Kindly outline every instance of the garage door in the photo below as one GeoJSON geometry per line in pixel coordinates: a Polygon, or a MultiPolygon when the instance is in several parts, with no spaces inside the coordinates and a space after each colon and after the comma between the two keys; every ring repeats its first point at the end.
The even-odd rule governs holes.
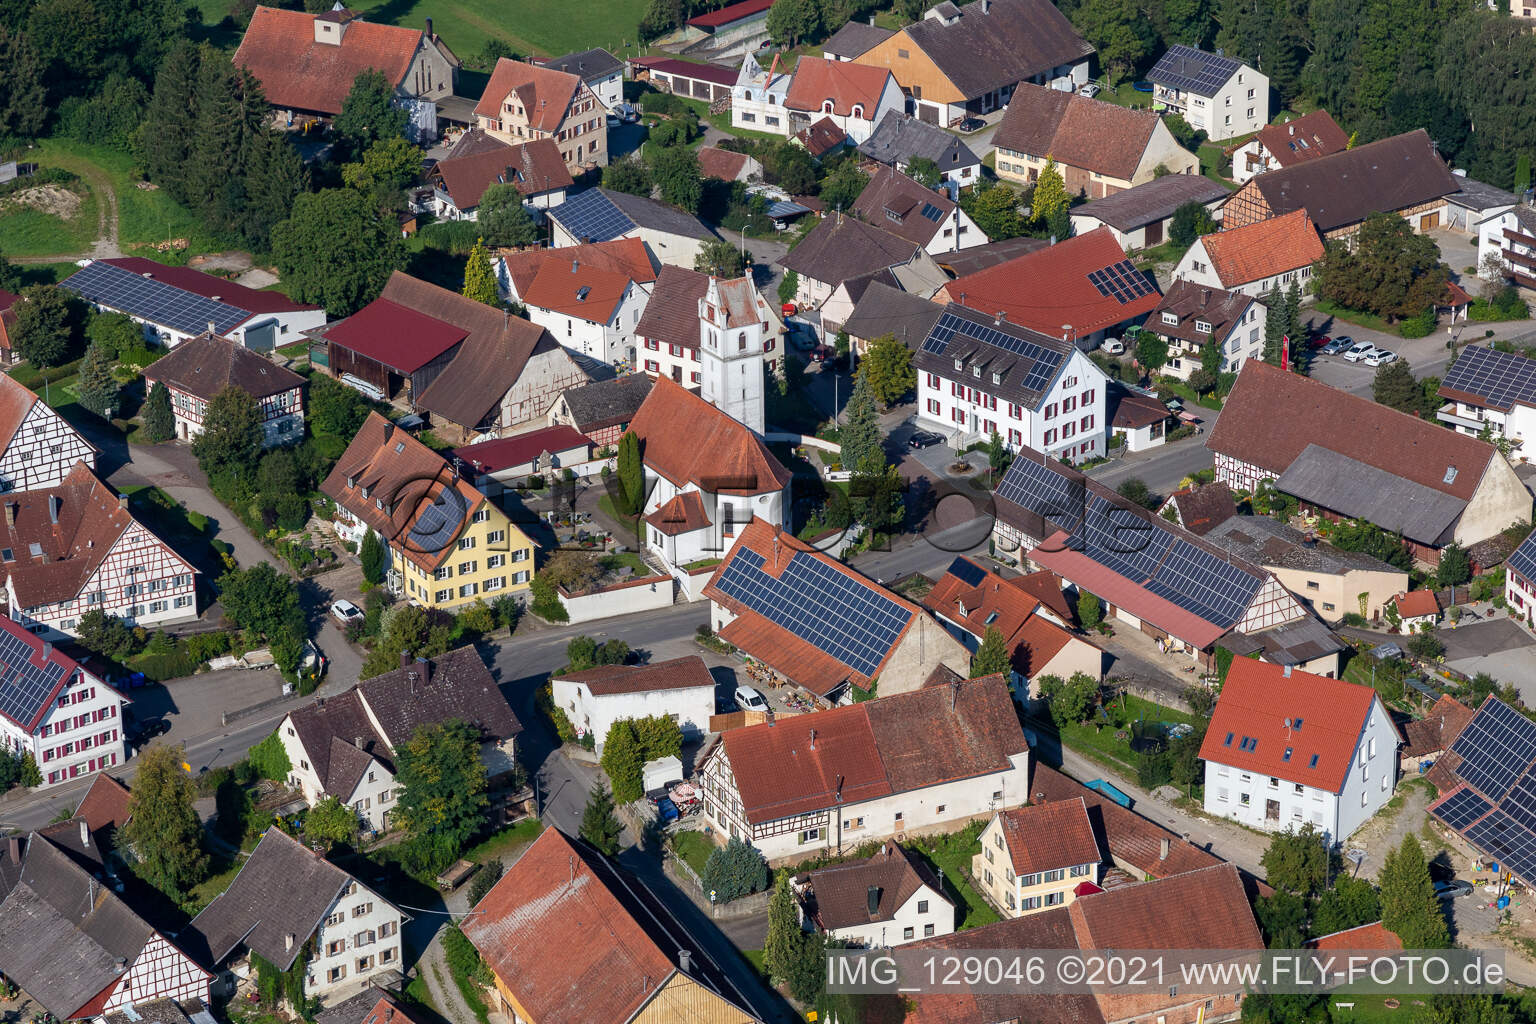
{"type": "Polygon", "coordinates": [[[933,105],[919,102],[917,105],[919,117],[922,121],[933,124],[939,124],[939,108],[933,105]]]}
{"type": "Polygon", "coordinates": [[[1421,219],[1420,228],[1421,231],[1428,231],[1438,228],[1440,224],[1440,213],[1438,211],[1424,215],[1421,219]]]}

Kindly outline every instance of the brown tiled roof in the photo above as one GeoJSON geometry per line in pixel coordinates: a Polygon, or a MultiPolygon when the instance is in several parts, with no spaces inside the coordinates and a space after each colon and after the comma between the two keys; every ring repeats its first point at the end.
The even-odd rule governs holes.
{"type": "Polygon", "coordinates": [[[516,94],[518,104],[524,108],[528,122],[536,131],[557,132],[565,118],[567,109],[583,83],[576,75],[504,57],[498,60],[474,113],[478,115],[500,120],[503,101],[511,94],[516,94]]]}
{"type": "Polygon", "coordinates": [[[1075,801],[1067,800],[1028,805],[1000,812],[1002,834],[1014,873],[1021,875],[1099,863],[1101,856],[1085,802],[1080,798],[1075,801]]]}
{"type": "Polygon", "coordinates": [[[1148,426],[1169,418],[1171,414],[1166,406],[1154,396],[1144,394],[1121,385],[1116,387],[1116,382],[1111,382],[1105,387],[1110,426],[1125,428],[1135,428],[1148,426]]]}
{"type": "Polygon", "coordinates": [[[996,147],[1038,157],[1052,157],[1058,163],[1124,180],[1134,176],[1159,121],[1156,114],[1020,81],[992,138],[996,147]]]}
{"type": "Polygon", "coordinates": [[[7,447],[24,420],[39,400],[37,395],[6,374],[0,374],[0,451],[7,447]]]}
{"type": "Polygon", "coordinates": [[[1049,240],[1030,237],[1019,237],[975,246],[962,250],[942,254],[936,258],[942,267],[955,277],[963,277],[1050,246],[1049,240]]]}
{"type": "Polygon", "coordinates": [[[644,517],[647,524],[666,536],[676,536],[708,527],[711,523],[698,491],[688,491],[676,495],[644,517]]]}
{"type": "Polygon", "coordinates": [[[888,842],[873,856],[812,871],[796,880],[809,883],[812,889],[802,897],[802,903],[823,932],[894,919],[899,910],[925,886],[942,902],[948,904],[939,881],[922,861],[895,842],[888,842]],[[869,891],[877,890],[877,910],[873,915],[869,910],[869,891]]]}
{"type": "Polygon", "coordinates": [[[697,156],[700,176],[707,179],[714,178],[729,182],[737,180],[746,166],[748,158],[746,154],[734,152],[711,146],[701,146],[697,151],[697,156]]]}
{"type": "Polygon", "coordinates": [[[1044,606],[1054,612],[1068,625],[1074,625],[1076,620],[1075,609],[1066,597],[1061,577],[1048,570],[1042,570],[1009,579],[1009,585],[1019,588],[1037,600],[1044,606]]]}
{"type": "Polygon", "coordinates": [[[782,490],[792,477],[753,431],[671,379],[659,377],[630,423],[630,429],[640,437],[644,464],[676,485],[692,483],[702,490],[738,495],[753,495],[782,490]]]}
{"type": "Polygon", "coordinates": [[[1281,168],[1288,167],[1343,151],[1348,147],[1348,136],[1326,110],[1315,110],[1285,123],[1268,125],[1258,131],[1257,140],[1281,168]]]}
{"type": "Polygon", "coordinates": [[[1323,950],[1399,950],[1403,948],[1402,940],[1397,934],[1385,928],[1382,922],[1378,921],[1307,940],[1304,948],[1323,950]]]}
{"type": "Polygon", "coordinates": [[[432,175],[441,180],[443,187],[461,212],[477,208],[486,190],[494,184],[513,184],[524,197],[572,186],[573,180],[553,139],[536,139],[514,146],[486,136],[494,145],[468,155],[452,156],[438,161],[432,175]]]}
{"type": "Polygon", "coordinates": [[[1230,488],[1226,483],[1213,482],[1191,490],[1187,489],[1174,494],[1170,499],[1177,507],[1181,523],[1186,530],[1198,536],[1205,536],[1214,528],[1237,514],[1236,501],[1230,488]]]}
{"type": "Polygon", "coordinates": [[[95,774],[90,786],[75,810],[75,816],[84,819],[92,832],[96,832],[108,826],[119,828],[128,820],[131,794],[126,786],[105,772],[95,774]]]}
{"type": "Polygon", "coordinates": [[[1434,615],[1438,615],[1441,609],[1434,591],[1430,589],[1420,589],[1398,594],[1391,600],[1404,618],[1434,615]]]}
{"type": "MultiPolygon", "coordinates": [[[[424,1016],[382,989],[371,985],[356,996],[318,1013],[315,1018],[316,1024],[394,1024],[397,1018],[404,1024],[428,1024],[424,1016]]],[[[124,1022],[109,1021],[109,1024],[124,1024],[124,1022]]]]}
{"type": "Polygon", "coordinates": [[[528,307],[546,310],[598,324],[609,324],[631,288],[631,279],[625,272],[608,270],[574,261],[551,260],[545,261],[535,278],[522,293],[521,299],[528,307]]]}
{"type": "Polygon", "coordinates": [[[169,387],[209,400],[227,388],[236,387],[258,400],[304,387],[305,379],[263,355],[224,337],[205,332],[197,337],[182,342],[143,371],[147,383],[162,382],[169,387]]]}
{"type": "Polygon", "coordinates": [[[894,234],[871,226],[852,216],[829,214],[806,235],[803,240],[777,262],[811,280],[826,283],[834,287],[851,278],[909,262],[920,247],[894,234]]]}
{"type": "Polygon", "coordinates": [[[610,665],[556,675],[556,679],[585,683],[590,691],[597,696],[714,686],[714,680],[702,659],[695,654],[645,665],[610,665]]]}
{"type": "Polygon", "coordinates": [[[1312,444],[1463,501],[1471,500],[1496,450],[1490,444],[1257,360],[1246,361],[1206,444],[1211,451],[1255,466],[1278,477],[1312,444]],[[1454,478],[1447,483],[1448,468],[1455,467],[1454,478]]]}
{"type": "Polygon", "coordinates": [[[826,100],[832,100],[834,114],[849,117],[854,106],[861,106],[863,119],[872,120],[891,73],[885,68],[804,55],[797,63],[783,104],[789,109],[821,113],[826,100]]]}
{"type": "Polygon", "coordinates": [[[795,135],[795,139],[803,146],[812,157],[819,158],[846,142],[848,138],[847,133],[829,117],[823,116],[795,135]]]}
{"type": "Polygon", "coordinates": [[[1240,293],[1198,284],[1181,278],[1171,284],[1159,304],[1148,317],[1146,326],[1161,336],[1180,339],[1202,346],[1213,341],[1220,344],[1257,301],[1253,297],[1240,293]],[[1178,324],[1169,324],[1162,317],[1163,312],[1173,313],[1178,319],[1178,324]],[[1196,331],[1196,320],[1208,323],[1212,329],[1208,332],[1196,331]]]}
{"type": "Polygon", "coordinates": [[[1262,949],[1264,944],[1240,875],[1234,866],[1223,863],[1136,885],[1079,898],[1068,907],[1080,948],[1085,950],[1136,949],[1262,949]]]}
{"type": "Polygon", "coordinates": [[[1449,695],[1442,695],[1430,709],[1424,718],[1407,723],[1404,729],[1406,743],[1401,752],[1404,757],[1416,757],[1449,749],[1474,714],[1473,710],[1449,695]]]}
{"type": "Polygon", "coordinates": [[[275,107],[339,114],[357,75],[366,70],[379,70],[392,88],[403,83],[423,35],[422,30],[355,20],[348,22],[340,45],[316,42],[314,26],[316,16],[299,11],[257,6],[233,59],[235,64],[250,71],[261,83],[267,101],[275,107]]]}
{"type": "Polygon", "coordinates": [[[689,349],[698,349],[700,341],[699,303],[707,293],[710,275],[689,269],[668,265],[662,268],[634,331],[636,336],[666,345],[676,345],[689,349]]]}
{"type": "Polygon", "coordinates": [[[1074,638],[1064,629],[1036,613],[1040,602],[1020,587],[1011,586],[1002,578],[969,559],[957,558],[955,563],[966,562],[985,572],[979,583],[969,585],[957,575],[955,564],[922,599],[923,605],[938,616],[957,624],[980,641],[991,627],[1000,631],[1009,650],[1014,669],[1026,677],[1034,675],[1074,638]]]}
{"type": "Polygon", "coordinates": [[[1305,209],[1320,230],[1326,232],[1362,221],[1371,213],[1396,211],[1454,194],[1460,187],[1424,129],[1418,129],[1255,177],[1248,185],[1260,192],[1274,215],[1305,209]]]}
{"type": "Polygon", "coordinates": [[[1203,236],[1201,241],[1219,279],[1228,287],[1235,287],[1309,266],[1323,257],[1324,246],[1306,210],[1298,210],[1261,221],[1203,236]]]}
{"type": "Polygon", "coordinates": [[[348,800],[371,760],[376,758],[392,769],[393,758],[386,742],[373,726],[359,692],[355,687],[332,698],[320,699],[291,712],[289,719],[324,790],[342,800],[348,800]]]}
{"type": "Polygon", "coordinates": [[[936,19],[923,19],[900,31],[922,50],[965,98],[975,98],[994,89],[1006,87],[1089,57],[1094,51],[1051,0],[976,0],[959,7],[960,19],[947,26],[936,19]]]}
{"type": "Polygon", "coordinates": [[[556,249],[501,250],[499,254],[515,291],[521,296],[547,265],[563,265],[569,270],[572,264],[624,274],[638,283],[647,284],[658,280],[657,269],[642,239],[626,238],[613,241],[590,243],[556,249]]]}
{"type": "Polygon", "coordinates": [[[876,173],[860,194],[853,207],[853,212],[868,222],[920,246],[926,246],[945,225],[953,227],[953,215],[957,205],[941,193],[922,185],[891,166],[887,166],[876,173]],[[929,211],[937,214],[936,220],[929,211]]]}
{"type": "Polygon", "coordinates": [[[483,741],[502,742],[520,733],[523,728],[474,646],[466,646],[430,659],[420,659],[410,665],[397,668],[359,683],[357,689],[375,721],[379,723],[390,746],[396,749],[408,741],[419,727],[454,720],[477,726],[483,741]]]}

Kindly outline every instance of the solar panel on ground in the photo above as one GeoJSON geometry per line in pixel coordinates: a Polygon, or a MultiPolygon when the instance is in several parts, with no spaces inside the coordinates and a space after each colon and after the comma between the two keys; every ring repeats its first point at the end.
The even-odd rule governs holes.
{"type": "Polygon", "coordinates": [[[728,564],[717,583],[720,591],[864,676],[873,676],[910,621],[911,613],[895,601],[806,552],[797,551],[777,578],[763,570],[764,557],[752,551],[740,550],[728,564]]]}
{"type": "Polygon", "coordinates": [[[565,230],[578,239],[589,239],[594,242],[612,240],[620,237],[635,227],[634,222],[625,214],[599,189],[590,189],[573,197],[549,212],[565,230]]]}
{"type": "Polygon", "coordinates": [[[1501,701],[1490,698],[1471,720],[1450,749],[1461,758],[1456,771],[1461,778],[1495,802],[1501,801],[1536,758],[1536,725],[1501,701]]]}
{"type": "Polygon", "coordinates": [[[0,713],[26,727],[30,727],[33,720],[44,708],[64,674],[64,666],[50,661],[41,669],[32,663],[33,648],[23,640],[6,632],[0,632],[0,713]]]}
{"type": "Polygon", "coordinates": [[[977,586],[985,579],[986,570],[965,558],[959,556],[953,560],[947,572],[970,586],[977,586]]]}
{"type": "Polygon", "coordinates": [[[252,316],[249,311],[177,288],[165,282],[138,274],[96,259],[62,282],[62,287],[93,303],[122,311],[181,333],[195,335],[207,331],[211,322],[216,333],[225,334],[252,316]]]}
{"type": "Polygon", "coordinates": [[[1492,809],[1491,805],[1474,791],[1463,788],[1450,795],[1434,809],[1434,813],[1448,826],[1454,830],[1461,831],[1492,809]]]}
{"type": "Polygon", "coordinates": [[[1536,833],[1521,825],[1499,810],[1494,810],[1481,820],[1467,828],[1464,833],[1473,844],[1500,862],[1502,866],[1526,880],[1536,878],[1536,833]]]}
{"type": "Polygon", "coordinates": [[[1472,346],[1462,350],[1441,383],[1447,389],[1483,397],[1490,405],[1503,409],[1508,408],[1516,401],[1536,402],[1536,360],[1514,353],[1500,352],[1486,347],[1472,346]]]}

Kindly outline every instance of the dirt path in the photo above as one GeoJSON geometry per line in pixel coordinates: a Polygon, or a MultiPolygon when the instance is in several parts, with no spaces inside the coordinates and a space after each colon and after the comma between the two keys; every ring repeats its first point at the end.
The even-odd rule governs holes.
{"type": "Polygon", "coordinates": [[[104,259],[122,257],[123,253],[119,246],[119,216],[118,199],[109,177],[97,167],[79,167],[76,172],[87,181],[98,199],[97,205],[98,217],[97,239],[86,252],[14,258],[11,262],[20,265],[31,265],[63,262],[84,259],[104,259]]]}

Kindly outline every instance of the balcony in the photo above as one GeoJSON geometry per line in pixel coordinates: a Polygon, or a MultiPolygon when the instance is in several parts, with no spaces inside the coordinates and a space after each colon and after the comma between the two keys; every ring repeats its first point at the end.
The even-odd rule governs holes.
{"type": "Polygon", "coordinates": [[[1458,403],[1450,402],[1438,409],[1436,415],[1438,420],[1456,427],[1463,427],[1478,433],[1488,421],[1480,417],[1463,414],[1458,412],[1458,403]]]}

